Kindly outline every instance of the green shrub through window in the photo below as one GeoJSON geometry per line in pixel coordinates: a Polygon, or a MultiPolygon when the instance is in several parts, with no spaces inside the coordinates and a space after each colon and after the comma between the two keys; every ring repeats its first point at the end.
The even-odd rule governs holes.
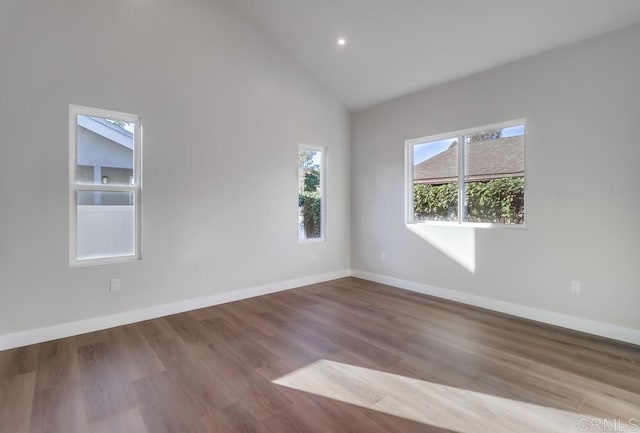
{"type": "Polygon", "coordinates": [[[323,173],[323,151],[318,148],[301,146],[299,149],[298,158],[299,165],[298,168],[299,175],[298,188],[298,217],[299,223],[298,234],[300,240],[319,239],[323,237],[323,193],[322,189],[323,173]]]}

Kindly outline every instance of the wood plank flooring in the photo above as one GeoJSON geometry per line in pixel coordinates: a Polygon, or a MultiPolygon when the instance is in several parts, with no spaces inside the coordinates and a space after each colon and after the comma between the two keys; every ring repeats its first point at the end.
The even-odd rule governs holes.
{"type": "Polygon", "coordinates": [[[254,432],[274,433],[503,432],[547,432],[600,431],[592,423],[601,418],[615,419],[620,430],[633,427],[640,416],[640,348],[450,302],[354,278],[344,279],[32,346],[0,352],[0,433],[215,433],[254,432]]]}

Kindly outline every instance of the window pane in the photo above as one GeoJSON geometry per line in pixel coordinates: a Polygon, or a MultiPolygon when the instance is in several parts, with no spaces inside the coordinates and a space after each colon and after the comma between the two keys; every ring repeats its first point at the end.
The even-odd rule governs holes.
{"type": "Polygon", "coordinates": [[[473,222],[511,224],[524,224],[524,125],[486,131],[465,137],[465,160],[466,164],[465,183],[466,221],[473,222]]]}
{"type": "Polygon", "coordinates": [[[322,163],[322,152],[319,150],[304,148],[299,148],[299,191],[298,204],[299,240],[322,238],[322,205],[323,193],[321,189],[322,163]]]}
{"type": "Polygon", "coordinates": [[[135,255],[135,221],[134,194],[129,192],[84,191],[77,191],[77,260],[135,255]]]}
{"type": "Polygon", "coordinates": [[[421,221],[458,221],[458,139],[451,139],[428,142],[418,144],[413,147],[413,160],[414,164],[413,183],[413,206],[414,220],[421,221]]]}
{"type": "Polygon", "coordinates": [[[135,128],[134,123],[97,117],[77,115],[77,135],[76,182],[86,184],[98,184],[129,185],[133,184],[134,150],[134,134],[135,128]]]}

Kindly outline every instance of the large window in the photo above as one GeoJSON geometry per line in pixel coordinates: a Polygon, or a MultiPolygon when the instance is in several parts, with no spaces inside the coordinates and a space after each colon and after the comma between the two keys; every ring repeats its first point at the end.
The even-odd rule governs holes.
{"type": "Polygon", "coordinates": [[[525,165],[524,161],[525,129],[523,120],[407,141],[407,219],[409,223],[435,221],[463,224],[502,225],[523,225],[525,217],[525,165]]]}
{"type": "Polygon", "coordinates": [[[313,240],[323,240],[325,232],[325,211],[324,184],[325,186],[324,164],[325,152],[323,148],[305,145],[299,147],[298,152],[298,236],[300,241],[313,240]]]}
{"type": "Polygon", "coordinates": [[[72,265],[106,263],[140,258],[140,207],[141,185],[141,128],[139,116],[86,107],[71,105],[70,110],[70,261],[72,265]]]}

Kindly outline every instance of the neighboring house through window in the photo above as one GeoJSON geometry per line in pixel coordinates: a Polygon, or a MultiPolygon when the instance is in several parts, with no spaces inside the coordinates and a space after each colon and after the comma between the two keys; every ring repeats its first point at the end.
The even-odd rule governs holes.
{"type": "Polygon", "coordinates": [[[140,253],[141,137],[140,117],[135,115],[72,105],[70,109],[70,200],[71,264],[100,263],[140,258],[140,253]]]}
{"type": "Polygon", "coordinates": [[[525,174],[524,151],[525,131],[524,122],[520,121],[407,141],[407,176],[408,180],[407,213],[409,223],[437,221],[461,224],[469,223],[474,224],[522,225],[524,221],[524,200],[525,174]]]}

